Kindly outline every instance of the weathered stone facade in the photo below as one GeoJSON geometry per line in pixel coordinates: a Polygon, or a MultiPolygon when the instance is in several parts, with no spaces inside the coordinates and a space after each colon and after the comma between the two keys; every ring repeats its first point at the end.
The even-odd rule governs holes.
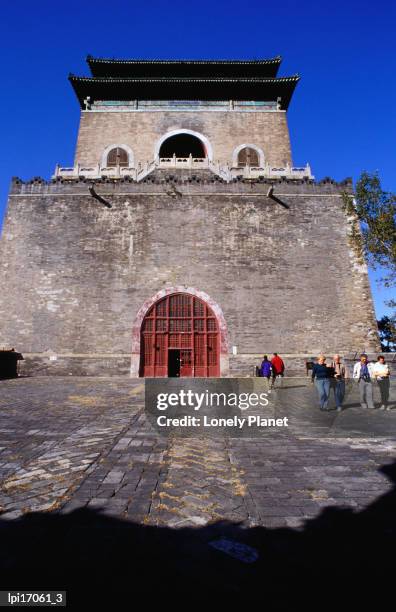
{"type": "Polygon", "coordinates": [[[380,348],[366,266],[361,265],[348,240],[349,225],[343,207],[342,193],[353,188],[348,180],[339,185],[330,180],[314,183],[309,166],[292,168],[286,110],[299,77],[276,77],[280,59],[252,61],[120,61],[87,59],[94,77],[70,77],[82,109],[74,168],[57,168],[52,181],[13,179],[1,244],[0,345],[23,353],[22,372],[40,374],[118,374],[175,375],[168,365],[173,358],[185,365],[179,375],[216,376],[251,375],[262,354],[277,351],[284,357],[289,370],[303,373],[305,360],[321,351],[346,353],[380,348]],[[179,137],[180,151],[189,152],[162,155],[160,145],[171,135],[179,137]],[[174,315],[175,324],[162,319],[178,301],[191,301],[174,315]],[[190,140],[199,141],[201,149],[195,149],[190,140]],[[170,92],[179,92],[175,100],[169,100],[170,92]]]}
{"type": "Polygon", "coordinates": [[[137,314],[143,303],[162,289],[175,287],[205,292],[221,309],[226,323],[229,363],[223,364],[222,375],[250,375],[254,364],[264,352],[278,352],[304,362],[304,355],[378,349],[378,338],[366,268],[359,264],[348,240],[348,229],[340,193],[351,185],[307,181],[279,181],[271,183],[278,202],[268,197],[269,181],[225,183],[210,172],[195,173],[184,171],[168,172],[157,170],[140,183],[129,181],[96,183],[96,191],[113,206],[109,209],[88,194],[89,183],[82,181],[13,183],[1,246],[1,284],[2,288],[0,345],[13,345],[27,358],[22,368],[28,372],[63,374],[104,374],[137,373],[132,357],[132,332],[137,314]]]}
{"type": "Polygon", "coordinates": [[[75,163],[86,165],[94,165],[100,163],[105,149],[113,144],[125,144],[131,149],[135,162],[145,164],[157,156],[156,145],[164,135],[175,130],[190,130],[204,136],[211,145],[213,161],[218,161],[223,165],[227,164],[232,165],[234,149],[245,143],[253,143],[262,150],[266,162],[273,166],[284,166],[292,163],[286,114],[283,110],[264,112],[234,111],[199,111],[195,112],[171,111],[101,111],[82,111],[75,159],[75,163]]]}

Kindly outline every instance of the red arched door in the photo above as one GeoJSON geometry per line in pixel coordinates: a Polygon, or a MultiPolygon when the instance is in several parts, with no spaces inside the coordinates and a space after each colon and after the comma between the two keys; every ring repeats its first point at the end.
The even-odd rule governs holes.
{"type": "Polygon", "coordinates": [[[141,331],[141,344],[140,375],[147,377],[165,377],[169,376],[192,377],[207,377],[220,375],[219,332],[217,320],[211,308],[202,300],[189,294],[175,293],[162,298],[149,309],[143,321],[141,331]]]}

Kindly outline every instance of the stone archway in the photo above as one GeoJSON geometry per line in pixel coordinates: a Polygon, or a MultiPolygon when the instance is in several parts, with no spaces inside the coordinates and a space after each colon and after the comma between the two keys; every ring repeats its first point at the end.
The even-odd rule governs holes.
{"type": "Polygon", "coordinates": [[[204,158],[207,156],[205,147],[202,141],[195,136],[183,133],[171,136],[163,142],[159,151],[159,158],[169,158],[175,156],[179,158],[187,158],[191,156],[193,158],[204,158]]]}
{"type": "Polygon", "coordinates": [[[193,288],[179,287],[170,287],[159,292],[143,304],[137,315],[133,326],[132,343],[131,376],[159,376],[166,377],[170,375],[198,377],[219,376],[227,376],[229,372],[228,343],[227,330],[223,314],[218,304],[206,294],[193,288]],[[171,362],[175,356],[181,359],[180,373],[170,373],[171,362]]]}
{"type": "Polygon", "coordinates": [[[111,144],[106,147],[103,152],[100,160],[101,168],[105,168],[107,165],[107,161],[108,155],[110,151],[117,148],[122,149],[127,153],[128,157],[128,167],[134,167],[134,155],[132,149],[128,145],[115,143],[116,144],[111,144]]]}
{"type": "Polygon", "coordinates": [[[239,163],[239,157],[240,153],[244,150],[248,150],[250,149],[254,151],[257,157],[259,167],[264,167],[265,159],[264,153],[262,149],[257,146],[257,145],[249,143],[244,143],[235,148],[233,152],[232,159],[232,167],[238,167],[239,163]]]}
{"type": "Polygon", "coordinates": [[[185,129],[181,128],[181,129],[172,130],[164,134],[157,142],[155,146],[154,156],[156,160],[159,156],[161,148],[164,142],[170,138],[181,135],[188,135],[194,137],[199,140],[202,144],[203,149],[207,158],[211,161],[213,158],[213,152],[211,144],[209,140],[203,134],[189,129],[185,129]]]}

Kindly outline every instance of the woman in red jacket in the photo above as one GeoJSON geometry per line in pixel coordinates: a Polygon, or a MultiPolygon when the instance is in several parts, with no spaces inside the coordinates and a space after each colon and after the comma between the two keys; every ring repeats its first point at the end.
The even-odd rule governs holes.
{"type": "Polygon", "coordinates": [[[272,369],[272,381],[271,388],[273,388],[275,384],[276,379],[279,375],[282,378],[284,374],[284,370],[285,368],[284,363],[280,356],[279,357],[277,353],[273,353],[273,357],[271,361],[272,369]]]}

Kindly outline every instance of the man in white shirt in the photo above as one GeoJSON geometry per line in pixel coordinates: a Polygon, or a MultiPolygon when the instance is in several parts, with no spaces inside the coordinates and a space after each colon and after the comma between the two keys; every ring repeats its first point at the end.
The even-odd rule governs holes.
{"type": "Polygon", "coordinates": [[[366,354],[362,354],[360,357],[360,362],[355,364],[353,372],[353,378],[358,381],[361,407],[364,408],[374,409],[375,407],[373,401],[373,391],[372,382],[374,375],[373,368],[374,368],[373,364],[368,362],[368,358],[366,354]]]}
{"type": "Polygon", "coordinates": [[[390,407],[388,406],[390,383],[390,370],[389,365],[385,363],[385,359],[383,355],[378,356],[378,360],[373,369],[373,374],[374,378],[377,382],[380,390],[381,398],[381,403],[380,410],[390,410],[390,407]]]}

